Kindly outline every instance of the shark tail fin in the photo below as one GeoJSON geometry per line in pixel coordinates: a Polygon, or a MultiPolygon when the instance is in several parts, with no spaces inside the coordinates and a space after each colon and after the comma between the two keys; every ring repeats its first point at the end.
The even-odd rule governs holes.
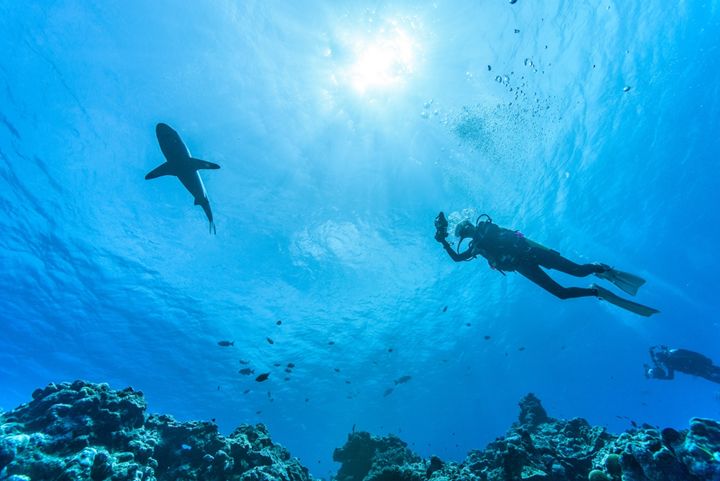
{"type": "Polygon", "coordinates": [[[165,162],[148,173],[145,177],[146,180],[150,180],[159,177],[169,175],[175,175],[169,163],[165,162]]]}
{"type": "Polygon", "coordinates": [[[218,164],[199,159],[194,158],[190,158],[190,162],[193,169],[197,170],[204,169],[219,169],[220,167],[218,164]]]}

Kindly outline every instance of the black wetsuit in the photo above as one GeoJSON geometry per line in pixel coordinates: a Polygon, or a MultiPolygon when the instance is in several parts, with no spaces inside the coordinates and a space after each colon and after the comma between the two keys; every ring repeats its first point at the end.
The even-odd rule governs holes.
{"type": "Polygon", "coordinates": [[[713,364],[711,359],[699,353],[684,349],[668,349],[665,347],[652,347],[649,352],[654,365],[650,378],[664,380],[670,380],[674,379],[674,372],[677,371],[692,375],[698,376],[713,382],[720,383],[720,367],[713,364]]]}
{"type": "Polygon", "coordinates": [[[551,278],[541,267],[557,270],[578,277],[582,277],[607,271],[610,267],[600,264],[577,264],[565,258],[558,252],[527,239],[518,231],[514,231],[500,227],[489,221],[479,223],[467,250],[458,254],[444,238],[436,237],[454,261],[459,262],[473,259],[479,255],[487,259],[490,267],[504,273],[506,271],[516,271],[549,292],[561,299],[597,296],[597,291],[591,288],[563,287],[551,278]]]}

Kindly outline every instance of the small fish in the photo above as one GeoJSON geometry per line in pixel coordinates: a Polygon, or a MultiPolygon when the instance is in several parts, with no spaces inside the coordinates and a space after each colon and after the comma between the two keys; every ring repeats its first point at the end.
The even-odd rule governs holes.
{"type": "Polygon", "coordinates": [[[338,368],[334,368],[334,371],[339,373],[340,371],[340,369],[338,368]]]}
{"type": "Polygon", "coordinates": [[[250,361],[242,359],[241,360],[240,358],[239,363],[243,365],[247,365],[251,362],[250,361]]]}
{"type": "Polygon", "coordinates": [[[491,336],[489,335],[485,335],[484,338],[486,340],[490,340],[491,338],[491,336]]]}
{"type": "Polygon", "coordinates": [[[281,363],[277,362],[279,363],[274,363],[273,366],[277,367],[281,366],[281,363]]]}
{"type": "Polygon", "coordinates": [[[333,341],[328,341],[328,345],[333,345],[336,343],[333,341]]]}
{"type": "Polygon", "coordinates": [[[251,390],[249,389],[247,389],[243,391],[243,394],[248,394],[251,390]]]}
{"type": "Polygon", "coordinates": [[[634,420],[630,420],[631,425],[636,428],[638,427],[638,425],[634,420]]]}
{"type": "Polygon", "coordinates": [[[276,323],[277,326],[282,325],[282,321],[281,320],[277,320],[276,323]]]}
{"type": "Polygon", "coordinates": [[[267,393],[267,397],[270,398],[272,397],[271,391],[268,391],[267,393]]]}
{"type": "Polygon", "coordinates": [[[234,346],[234,341],[222,340],[217,342],[217,344],[222,347],[229,347],[234,346]]]}
{"type": "Polygon", "coordinates": [[[216,422],[216,418],[211,418],[211,422],[214,423],[216,422]]]}
{"type": "Polygon", "coordinates": [[[269,337],[266,338],[266,339],[268,343],[272,345],[273,343],[274,345],[274,341],[269,337]]]}
{"type": "Polygon", "coordinates": [[[391,353],[393,352],[393,348],[388,348],[388,352],[391,353]]]}
{"type": "Polygon", "coordinates": [[[626,86],[623,88],[623,92],[628,92],[632,89],[631,88],[630,86],[626,86]]]}
{"type": "Polygon", "coordinates": [[[443,314],[445,312],[447,312],[448,306],[444,306],[442,310],[443,314]]]}
{"type": "Polygon", "coordinates": [[[467,324],[466,322],[466,326],[470,327],[471,325],[472,324],[468,322],[467,324]]]}
{"type": "Polygon", "coordinates": [[[244,369],[240,369],[238,372],[243,375],[249,375],[254,373],[255,372],[254,369],[248,368],[242,368],[244,369]]]}
{"type": "Polygon", "coordinates": [[[286,377],[285,376],[284,381],[288,381],[292,378],[289,377],[286,377]]]}
{"type": "Polygon", "coordinates": [[[395,380],[394,381],[395,385],[406,383],[412,379],[413,378],[409,375],[404,375],[399,378],[395,380]]]}
{"type": "Polygon", "coordinates": [[[256,415],[260,415],[262,412],[263,411],[259,410],[255,412],[256,415]]]}
{"type": "Polygon", "coordinates": [[[192,448],[190,445],[185,444],[181,444],[181,450],[185,451],[189,451],[193,449],[192,448]]]}
{"type": "Polygon", "coordinates": [[[286,368],[283,370],[287,373],[292,373],[292,369],[288,368],[286,368]]]}
{"type": "Polygon", "coordinates": [[[519,346],[518,351],[524,351],[525,349],[525,347],[520,347],[519,346]]]}
{"type": "Polygon", "coordinates": [[[351,384],[351,381],[349,380],[345,380],[346,385],[347,384],[351,384]]]}
{"type": "Polygon", "coordinates": [[[288,366],[286,367],[291,369],[295,367],[295,364],[293,363],[289,363],[286,365],[288,366]]]}
{"type": "Polygon", "coordinates": [[[255,380],[258,382],[262,382],[267,380],[269,377],[270,373],[268,371],[267,373],[263,373],[257,376],[255,380]]]}
{"type": "Polygon", "coordinates": [[[305,402],[309,402],[309,398],[305,398],[305,402]]]}
{"type": "Polygon", "coordinates": [[[390,387],[392,388],[388,388],[384,391],[383,396],[386,397],[390,395],[394,390],[394,388],[390,387]]]}

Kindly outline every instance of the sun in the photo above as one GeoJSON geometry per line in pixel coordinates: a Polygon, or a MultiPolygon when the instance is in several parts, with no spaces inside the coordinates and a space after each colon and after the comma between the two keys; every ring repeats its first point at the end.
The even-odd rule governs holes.
{"type": "Polygon", "coordinates": [[[356,38],[352,45],[354,60],[347,71],[348,80],[354,90],[361,94],[367,91],[402,86],[413,73],[415,68],[416,46],[412,37],[403,29],[395,24],[379,30],[373,38],[356,38]]]}

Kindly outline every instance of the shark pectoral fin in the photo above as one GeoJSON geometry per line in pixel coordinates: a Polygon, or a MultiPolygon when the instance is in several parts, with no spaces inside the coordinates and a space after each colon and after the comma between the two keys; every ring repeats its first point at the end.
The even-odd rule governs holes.
{"type": "Polygon", "coordinates": [[[165,162],[148,173],[145,177],[146,180],[150,180],[159,177],[167,175],[174,175],[174,174],[169,163],[165,162]]]}
{"type": "Polygon", "coordinates": [[[193,169],[197,170],[204,169],[219,169],[220,167],[219,165],[214,163],[194,158],[190,158],[190,162],[193,169]]]}

